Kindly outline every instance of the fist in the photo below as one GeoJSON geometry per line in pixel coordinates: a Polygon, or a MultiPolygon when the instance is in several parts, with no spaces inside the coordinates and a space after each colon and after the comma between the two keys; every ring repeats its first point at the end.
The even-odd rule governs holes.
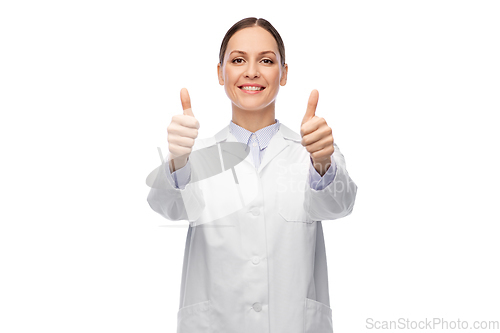
{"type": "Polygon", "coordinates": [[[319,93],[317,90],[313,90],[310,95],[306,111],[301,124],[300,132],[302,139],[301,143],[310,154],[315,169],[322,175],[326,172],[331,163],[331,156],[334,151],[334,141],[331,129],[324,118],[315,115],[319,97],[319,93]]]}
{"type": "Polygon", "coordinates": [[[193,147],[198,134],[198,130],[200,126],[198,120],[195,118],[191,108],[191,103],[189,94],[186,88],[182,88],[180,94],[181,102],[183,110],[183,114],[173,115],[171,122],[167,128],[168,136],[169,161],[170,168],[171,172],[181,168],[186,164],[193,147]]]}

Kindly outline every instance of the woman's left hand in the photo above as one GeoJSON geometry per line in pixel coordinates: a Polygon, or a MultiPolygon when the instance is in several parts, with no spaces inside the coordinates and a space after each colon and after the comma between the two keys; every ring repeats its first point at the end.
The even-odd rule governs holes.
{"type": "Polygon", "coordinates": [[[310,95],[306,112],[302,121],[300,132],[302,139],[301,143],[310,154],[313,164],[313,165],[320,175],[323,176],[331,165],[331,156],[334,151],[334,141],[331,129],[324,118],[315,115],[319,97],[319,93],[317,90],[313,90],[310,95]]]}

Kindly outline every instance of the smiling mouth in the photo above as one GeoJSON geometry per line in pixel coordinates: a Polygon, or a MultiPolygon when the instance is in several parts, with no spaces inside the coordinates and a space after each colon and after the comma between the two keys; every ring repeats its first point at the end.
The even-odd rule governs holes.
{"type": "Polygon", "coordinates": [[[238,88],[245,91],[261,91],[265,89],[265,87],[261,87],[247,86],[242,86],[238,87],[238,88]]]}

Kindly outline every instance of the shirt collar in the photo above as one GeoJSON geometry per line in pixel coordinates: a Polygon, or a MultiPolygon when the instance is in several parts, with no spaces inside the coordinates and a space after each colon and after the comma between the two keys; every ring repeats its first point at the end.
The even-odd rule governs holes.
{"type": "Polygon", "coordinates": [[[230,131],[235,137],[239,142],[243,143],[248,145],[252,134],[256,134],[256,141],[258,142],[260,150],[265,149],[274,135],[279,129],[280,125],[279,120],[275,119],[275,123],[260,129],[253,133],[242,127],[236,124],[231,120],[229,126],[230,131]]]}

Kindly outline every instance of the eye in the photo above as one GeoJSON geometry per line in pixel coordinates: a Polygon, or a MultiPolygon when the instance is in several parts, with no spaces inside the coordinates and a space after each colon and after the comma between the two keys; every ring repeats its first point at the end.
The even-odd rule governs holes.
{"type": "Polygon", "coordinates": [[[236,58],[232,60],[232,63],[242,63],[240,62],[236,62],[239,60],[243,61],[243,59],[241,58],[236,58]]]}
{"type": "Polygon", "coordinates": [[[268,59],[263,59],[263,61],[270,61],[266,64],[271,64],[274,62],[272,60],[268,59]]]}

